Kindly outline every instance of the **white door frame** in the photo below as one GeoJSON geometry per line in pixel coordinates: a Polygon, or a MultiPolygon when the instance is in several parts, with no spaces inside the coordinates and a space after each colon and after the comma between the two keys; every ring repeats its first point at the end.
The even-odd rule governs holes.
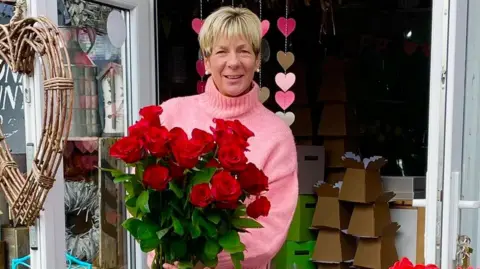
{"type": "MultiPolygon", "coordinates": [[[[153,0],[96,0],[96,2],[128,10],[130,15],[127,19],[130,26],[129,33],[130,38],[128,54],[130,61],[126,76],[129,90],[126,111],[126,120],[129,125],[138,119],[138,112],[141,107],[154,103],[156,99],[154,43],[154,19],[153,0]]],[[[65,240],[64,186],[62,164],[60,168],[56,176],[56,182],[50,192],[40,216],[37,226],[33,228],[37,233],[38,250],[31,250],[31,268],[40,269],[65,268],[65,255],[66,251],[65,240]]],[[[36,145],[40,136],[42,123],[41,113],[43,104],[42,99],[43,93],[41,74],[37,71],[32,78],[26,78],[25,87],[31,90],[30,102],[25,104],[26,142],[36,145]]],[[[58,23],[57,6],[57,0],[28,0],[28,15],[33,16],[46,16],[54,23],[58,23]]],[[[139,246],[129,237],[128,245],[129,269],[140,269],[147,268],[145,256],[140,250],[139,246]]]]}
{"type": "Polygon", "coordinates": [[[430,264],[440,264],[439,258],[440,254],[438,247],[437,236],[439,232],[437,224],[442,213],[441,198],[441,193],[443,182],[443,164],[445,133],[445,119],[446,99],[445,82],[444,78],[446,73],[447,59],[448,19],[448,0],[434,0],[432,8],[432,19],[430,79],[429,106],[427,171],[426,176],[426,199],[422,200],[414,200],[412,205],[420,207],[426,207],[424,243],[425,247],[424,251],[425,263],[430,264]]]}

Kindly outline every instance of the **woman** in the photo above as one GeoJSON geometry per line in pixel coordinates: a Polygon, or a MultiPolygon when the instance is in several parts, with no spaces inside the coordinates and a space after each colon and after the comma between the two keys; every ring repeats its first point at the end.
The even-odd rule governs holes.
{"type": "MultiPolygon", "coordinates": [[[[241,233],[241,240],[246,246],[245,259],[243,263],[243,269],[265,269],[284,243],[296,206],[298,193],[296,148],[291,130],[281,119],[262,105],[258,98],[259,87],[253,80],[255,71],[259,72],[261,43],[261,23],[257,16],[248,9],[224,7],[211,14],[205,21],[199,35],[199,43],[204,56],[206,72],[211,75],[207,81],[204,94],[171,99],[162,104],[164,111],[161,117],[163,125],[169,128],[177,126],[182,128],[189,134],[194,127],[209,131],[213,118],[230,119],[238,119],[256,134],[249,141],[251,151],[247,153],[247,158],[265,172],[269,179],[269,190],[266,195],[271,203],[271,209],[268,217],[262,217],[258,219],[265,228],[253,229],[246,233],[241,233]]],[[[233,265],[228,254],[220,253],[217,269],[233,269],[233,265]]],[[[164,268],[176,269],[175,265],[165,264],[164,268]]],[[[153,257],[149,255],[149,265],[153,257]]]]}

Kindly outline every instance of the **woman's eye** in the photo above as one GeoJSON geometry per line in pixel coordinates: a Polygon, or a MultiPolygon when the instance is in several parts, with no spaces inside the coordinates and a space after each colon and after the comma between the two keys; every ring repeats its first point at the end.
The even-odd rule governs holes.
{"type": "Polygon", "coordinates": [[[247,50],[243,50],[240,52],[245,53],[251,53],[247,50]]]}

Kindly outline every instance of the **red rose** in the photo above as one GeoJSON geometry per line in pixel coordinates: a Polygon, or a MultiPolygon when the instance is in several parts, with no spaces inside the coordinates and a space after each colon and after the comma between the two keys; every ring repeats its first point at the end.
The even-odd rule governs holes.
{"type": "Polygon", "coordinates": [[[110,155],[115,158],[121,159],[126,163],[134,163],[142,159],[144,155],[143,145],[143,141],[139,138],[134,136],[128,136],[120,139],[115,142],[110,149],[110,155]]]}
{"type": "Polygon", "coordinates": [[[414,267],[410,260],[408,258],[404,257],[402,259],[396,262],[395,263],[394,265],[389,268],[391,269],[413,269],[414,267]]]}
{"type": "Polygon", "coordinates": [[[210,168],[220,168],[220,165],[218,161],[214,158],[213,158],[207,162],[205,166],[205,167],[210,168]]]}
{"type": "Polygon", "coordinates": [[[143,177],[143,182],[146,186],[158,191],[162,191],[166,189],[171,178],[169,174],[169,170],[165,167],[157,164],[156,165],[152,165],[147,167],[144,172],[143,177]]]}
{"type": "Polygon", "coordinates": [[[247,151],[247,146],[248,148],[249,144],[237,134],[225,131],[220,131],[215,133],[215,140],[219,146],[220,147],[224,146],[235,145],[240,148],[244,151],[247,151]]]}
{"type": "Polygon", "coordinates": [[[146,148],[150,153],[152,155],[158,158],[163,157],[169,153],[169,149],[167,144],[169,137],[169,133],[166,128],[162,126],[163,127],[151,127],[146,130],[145,136],[146,148]]]}
{"type": "Polygon", "coordinates": [[[243,138],[246,142],[250,137],[254,137],[254,133],[245,126],[238,120],[236,120],[228,122],[228,124],[236,134],[243,138]]]}
{"type": "Polygon", "coordinates": [[[248,160],[245,155],[244,150],[238,146],[233,144],[234,145],[224,145],[219,148],[218,154],[218,158],[220,163],[225,169],[236,172],[244,170],[246,166],[248,160]]]}
{"type": "Polygon", "coordinates": [[[188,140],[188,137],[184,130],[178,127],[175,127],[171,129],[169,133],[170,139],[173,143],[174,142],[181,140],[188,140]]]}
{"type": "Polygon", "coordinates": [[[171,174],[172,178],[179,178],[184,176],[184,171],[185,169],[179,166],[171,161],[169,163],[170,176],[171,174]]]}
{"type": "Polygon", "coordinates": [[[150,123],[151,126],[155,126],[159,127],[160,125],[160,117],[158,117],[162,114],[163,110],[162,107],[155,105],[150,105],[152,106],[147,106],[140,109],[139,114],[150,123]]]}
{"type": "Polygon", "coordinates": [[[172,151],[176,161],[180,167],[188,169],[195,167],[199,160],[199,156],[202,154],[203,146],[195,143],[189,140],[177,140],[172,145],[172,151]]]}
{"type": "Polygon", "coordinates": [[[207,206],[211,203],[213,199],[211,190],[208,183],[204,183],[202,184],[198,184],[194,186],[193,187],[190,194],[190,201],[194,206],[203,208],[207,206]]]}
{"type": "Polygon", "coordinates": [[[252,163],[248,163],[245,170],[238,174],[238,179],[243,190],[250,194],[254,195],[258,195],[263,192],[268,190],[268,177],[252,163]]]}
{"type": "Polygon", "coordinates": [[[266,197],[262,196],[261,196],[247,206],[247,215],[255,219],[261,216],[268,216],[271,206],[270,202],[266,197]]]}
{"type": "Polygon", "coordinates": [[[211,183],[212,187],[211,188],[214,199],[218,202],[236,202],[239,198],[242,193],[240,185],[236,179],[228,172],[222,171],[215,174],[212,178],[211,183]]]}
{"type": "Polygon", "coordinates": [[[150,123],[145,119],[141,119],[134,124],[128,127],[128,135],[132,136],[136,136],[143,137],[144,134],[146,130],[150,127],[150,123]]]}
{"type": "Polygon", "coordinates": [[[203,153],[208,153],[212,151],[215,145],[213,135],[202,130],[194,128],[192,132],[192,142],[203,146],[202,154],[203,153]]]}

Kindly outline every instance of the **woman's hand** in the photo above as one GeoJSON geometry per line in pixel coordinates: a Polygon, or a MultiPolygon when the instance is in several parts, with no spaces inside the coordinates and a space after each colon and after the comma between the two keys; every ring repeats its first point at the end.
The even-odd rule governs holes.
{"type": "MultiPolygon", "coordinates": [[[[179,262],[175,262],[174,265],[166,264],[163,265],[163,268],[166,269],[178,269],[179,262]]],[[[205,269],[210,269],[212,268],[206,267],[202,268],[205,269]]],[[[195,267],[195,269],[201,269],[196,267],[195,267]]]]}

